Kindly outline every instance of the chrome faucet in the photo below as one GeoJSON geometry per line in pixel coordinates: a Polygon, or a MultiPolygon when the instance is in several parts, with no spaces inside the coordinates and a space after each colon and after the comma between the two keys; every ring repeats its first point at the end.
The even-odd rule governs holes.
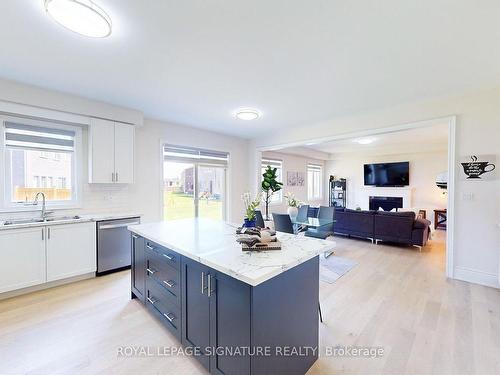
{"type": "Polygon", "coordinates": [[[38,192],[35,197],[33,204],[34,205],[38,205],[39,196],[41,195],[42,197],[42,202],[41,219],[44,220],[45,220],[47,215],[46,208],[46,197],[44,193],[42,192],[38,192]]]}

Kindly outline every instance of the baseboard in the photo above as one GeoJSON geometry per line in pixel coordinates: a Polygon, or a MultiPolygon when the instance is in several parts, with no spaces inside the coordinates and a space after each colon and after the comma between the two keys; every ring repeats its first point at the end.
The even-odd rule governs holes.
{"type": "Polygon", "coordinates": [[[461,267],[456,267],[454,273],[454,277],[455,279],[468,282],[500,289],[499,277],[498,275],[472,269],[461,267]]]}
{"type": "Polygon", "coordinates": [[[95,272],[85,274],[71,277],[63,279],[45,283],[29,287],[11,291],[2,293],[0,293],[0,300],[2,300],[14,297],[21,295],[30,293],[55,287],[92,278],[96,277],[95,272]]]}

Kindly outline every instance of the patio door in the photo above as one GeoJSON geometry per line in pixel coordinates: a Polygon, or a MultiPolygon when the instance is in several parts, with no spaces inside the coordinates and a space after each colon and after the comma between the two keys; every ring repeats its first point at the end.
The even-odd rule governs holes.
{"type": "Polygon", "coordinates": [[[163,219],[167,221],[181,219],[200,217],[218,220],[226,220],[226,198],[228,157],[227,153],[174,146],[164,145],[163,150],[163,219]]]}

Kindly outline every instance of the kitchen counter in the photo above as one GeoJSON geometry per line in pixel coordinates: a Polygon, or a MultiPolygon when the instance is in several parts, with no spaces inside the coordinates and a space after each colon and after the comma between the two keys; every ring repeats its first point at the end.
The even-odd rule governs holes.
{"type": "MultiPolygon", "coordinates": [[[[0,231],[4,230],[33,227],[46,226],[69,224],[78,223],[89,222],[93,222],[107,220],[119,219],[135,217],[141,217],[141,214],[133,213],[103,213],[101,214],[88,214],[71,216],[71,215],[64,216],[64,219],[56,220],[51,220],[51,216],[49,216],[47,221],[35,221],[23,223],[16,223],[7,225],[3,224],[9,220],[0,221],[0,231]]],[[[51,215],[57,219],[58,215],[51,215]]],[[[18,219],[14,219],[14,221],[19,220],[23,220],[20,218],[18,219]]]]}
{"type": "Polygon", "coordinates": [[[335,242],[316,239],[284,233],[277,232],[278,239],[282,244],[282,250],[275,250],[263,252],[243,252],[240,245],[235,241],[235,232],[237,225],[206,219],[188,219],[177,221],[135,225],[128,227],[130,231],[179,253],[184,256],[215,269],[252,286],[256,286],[274,277],[323,253],[332,251],[335,247],[335,242]]]}
{"type": "Polygon", "coordinates": [[[236,225],[207,219],[187,219],[176,221],[127,226],[131,232],[132,242],[131,296],[138,299],[150,313],[158,319],[166,329],[186,347],[197,348],[199,354],[194,357],[212,374],[240,375],[280,374],[295,375],[304,375],[318,358],[319,330],[318,302],[319,298],[319,257],[321,253],[333,251],[335,242],[282,233],[276,234],[282,245],[282,249],[259,252],[243,252],[235,237],[236,225]],[[224,355],[224,351],[214,351],[209,348],[234,349],[254,348],[235,356],[224,355]],[[285,356],[280,354],[284,348],[296,348],[298,352],[285,356]],[[259,348],[266,348],[268,355],[251,354],[259,348]]]}

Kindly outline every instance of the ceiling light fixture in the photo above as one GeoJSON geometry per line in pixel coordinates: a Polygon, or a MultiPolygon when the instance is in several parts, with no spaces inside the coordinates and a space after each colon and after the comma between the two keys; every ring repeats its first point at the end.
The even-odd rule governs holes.
{"type": "Polygon", "coordinates": [[[110,18],[103,9],[90,0],[44,0],[45,8],[48,14],[58,23],[64,27],[79,34],[89,37],[102,38],[109,36],[112,30],[112,23],[110,18]]]}
{"type": "Polygon", "coordinates": [[[357,139],[353,141],[356,142],[362,145],[372,144],[371,143],[375,140],[371,138],[360,138],[362,139],[357,139]]]}
{"type": "Polygon", "coordinates": [[[257,118],[261,117],[261,113],[259,110],[252,108],[243,108],[236,110],[234,116],[238,119],[247,121],[252,120],[259,119],[257,118]]]}

